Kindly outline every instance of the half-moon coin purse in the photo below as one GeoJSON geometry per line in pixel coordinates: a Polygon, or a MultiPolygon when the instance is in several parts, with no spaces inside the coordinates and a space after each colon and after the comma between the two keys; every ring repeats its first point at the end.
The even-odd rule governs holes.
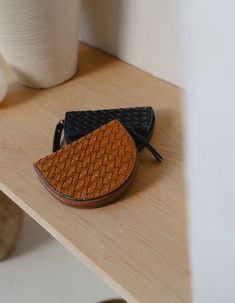
{"type": "Polygon", "coordinates": [[[46,189],[57,199],[66,204],[89,208],[102,206],[114,202],[130,185],[136,173],[138,161],[138,153],[135,142],[125,127],[117,120],[114,120],[105,124],[79,139],[65,146],[35,163],[34,167],[41,182],[46,189]]]}
{"type": "Polygon", "coordinates": [[[155,115],[152,107],[135,107],[131,108],[107,109],[102,110],[86,111],[74,111],[66,112],[64,120],[60,120],[56,127],[54,135],[53,146],[52,150],[55,152],[61,148],[61,134],[64,129],[64,138],[66,143],[69,144],[81,138],[105,124],[115,119],[121,122],[131,135],[135,142],[138,150],[140,150],[144,147],[148,148],[156,158],[160,162],[162,159],[161,155],[150,145],[149,141],[151,138],[153,132],[155,120],[155,115]]]}

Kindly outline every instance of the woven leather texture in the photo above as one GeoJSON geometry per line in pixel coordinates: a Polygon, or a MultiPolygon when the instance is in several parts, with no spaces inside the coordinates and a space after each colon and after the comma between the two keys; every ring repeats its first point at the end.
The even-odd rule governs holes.
{"type": "MultiPolygon", "coordinates": [[[[155,118],[153,109],[150,107],[134,107],[136,108],[131,108],[109,109],[93,111],[77,111],[67,112],[65,116],[64,127],[64,134],[66,142],[69,143],[73,142],[75,140],[79,139],[103,125],[115,119],[119,120],[127,129],[132,129],[147,140],[149,140],[151,137],[154,125],[155,118]]],[[[132,135],[138,149],[139,150],[144,147],[142,142],[136,137],[132,135]]]]}
{"type": "Polygon", "coordinates": [[[34,164],[37,172],[40,176],[40,180],[43,180],[43,185],[54,191],[56,194],[68,199],[79,201],[91,200],[106,196],[121,188],[131,177],[136,169],[137,157],[137,152],[136,147],[132,138],[120,122],[114,120],[82,138],[66,146],[54,153],[40,160],[34,164]]]}

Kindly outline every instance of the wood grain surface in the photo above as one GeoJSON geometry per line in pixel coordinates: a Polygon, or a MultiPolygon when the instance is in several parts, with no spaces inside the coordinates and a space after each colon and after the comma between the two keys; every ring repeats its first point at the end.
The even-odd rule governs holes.
{"type": "Polygon", "coordinates": [[[186,232],[186,225],[182,151],[181,94],[179,89],[169,84],[97,50],[81,44],[79,60],[80,64],[77,75],[71,80],[57,87],[45,90],[35,90],[23,87],[17,83],[16,79],[2,61],[0,65],[7,73],[10,83],[9,94],[0,107],[0,189],[22,208],[66,247],[78,257],[129,302],[158,303],[190,303],[188,259],[186,232]],[[152,105],[156,111],[157,119],[152,142],[165,159],[160,165],[146,150],[140,152],[140,161],[139,170],[130,190],[118,203],[102,208],[89,210],[70,207],[57,202],[40,184],[32,166],[35,161],[50,153],[54,128],[58,120],[64,117],[65,111],[74,110],[97,109],[144,105],[152,105]]]}

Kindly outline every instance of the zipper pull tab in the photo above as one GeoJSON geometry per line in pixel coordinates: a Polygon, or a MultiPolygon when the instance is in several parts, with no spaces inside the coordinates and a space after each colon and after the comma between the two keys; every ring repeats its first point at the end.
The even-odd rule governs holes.
{"type": "Polygon", "coordinates": [[[135,131],[133,129],[129,129],[128,127],[128,131],[141,141],[145,146],[153,155],[160,163],[163,159],[163,158],[153,146],[144,138],[135,131]]]}
{"type": "Polygon", "coordinates": [[[60,120],[57,124],[55,129],[53,142],[53,146],[52,151],[55,152],[61,148],[60,142],[61,140],[61,135],[64,128],[64,120],[60,120]]]}

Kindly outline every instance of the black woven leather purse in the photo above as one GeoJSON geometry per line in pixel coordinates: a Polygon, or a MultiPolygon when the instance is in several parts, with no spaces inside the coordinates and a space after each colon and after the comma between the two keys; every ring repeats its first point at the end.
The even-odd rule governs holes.
{"type": "Polygon", "coordinates": [[[148,143],[152,135],[155,121],[155,116],[152,107],[136,107],[134,108],[130,108],[108,109],[92,111],[76,111],[66,112],[64,120],[59,121],[56,127],[53,142],[53,152],[57,151],[60,147],[61,133],[64,128],[64,137],[67,144],[77,140],[105,124],[115,119],[119,120],[122,123],[132,136],[139,151],[144,147],[147,147],[160,162],[162,159],[161,155],[148,143]]]}

